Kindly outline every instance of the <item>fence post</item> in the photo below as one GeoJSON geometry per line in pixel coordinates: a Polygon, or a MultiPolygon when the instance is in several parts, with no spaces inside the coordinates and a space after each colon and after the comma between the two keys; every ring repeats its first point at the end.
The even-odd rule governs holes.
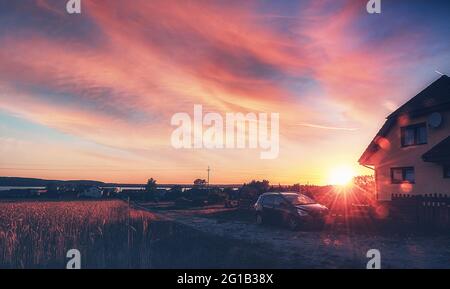
{"type": "Polygon", "coordinates": [[[127,200],[128,210],[127,227],[127,232],[128,254],[128,264],[129,270],[131,267],[131,233],[130,228],[131,224],[130,219],[130,209],[131,211],[130,204],[130,197],[129,195],[127,200]]]}

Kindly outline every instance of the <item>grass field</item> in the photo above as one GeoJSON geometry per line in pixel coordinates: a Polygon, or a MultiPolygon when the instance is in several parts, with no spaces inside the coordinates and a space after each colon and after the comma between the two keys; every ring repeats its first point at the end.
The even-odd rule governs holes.
{"type": "Polygon", "coordinates": [[[65,255],[69,249],[78,249],[81,253],[81,267],[86,269],[97,268],[261,268],[282,266],[274,261],[266,248],[256,248],[251,244],[200,232],[177,222],[161,220],[150,212],[133,209],[128,209],[127,203],[117,200],[108,201],[32,201],[0,202],[0,268],[65,268],[68,260],[65,255]]]}
{"type": "Polygon", "coordinates": [[[121,201],[80,201],[48,202],[12,202],[0,203],[0,268],[65,268],[67,251],[73,248],[78,249],[81,253],[82,263],[85,267],[94,268],[112,268],[149,267],[147,255],[149,254],[148,242],[151,238],[149,228],[152,218],[151,214],[143,211],[129,210],[127,204],[121,201]]]}

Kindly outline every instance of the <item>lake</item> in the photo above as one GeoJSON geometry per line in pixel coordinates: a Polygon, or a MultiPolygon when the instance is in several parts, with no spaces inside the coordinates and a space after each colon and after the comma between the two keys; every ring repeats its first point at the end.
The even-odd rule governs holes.
{"type": "Polygon", "coordinates": [[[0,186],[0,191],[6,191],[10,190],[21,189],[25,190],[30,189],[41,190],[46,188],[44,187],[33,187],[17,186],[0,186]]]}

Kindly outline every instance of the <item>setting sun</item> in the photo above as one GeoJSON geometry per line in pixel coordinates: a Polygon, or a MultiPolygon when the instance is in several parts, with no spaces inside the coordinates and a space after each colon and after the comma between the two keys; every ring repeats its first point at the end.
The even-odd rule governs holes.
{"type": "Polygon", "coordinates": [[[350,183],[355,175],[356,175],[355,171],[350,167],[346,166],[342,166],[334,168],[330,171],[328,182],[333,185],[346,185],[350,183]]]}

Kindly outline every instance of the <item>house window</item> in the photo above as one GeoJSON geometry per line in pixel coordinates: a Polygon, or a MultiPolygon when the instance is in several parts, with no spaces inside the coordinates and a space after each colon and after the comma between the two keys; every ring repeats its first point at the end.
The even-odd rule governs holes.
{"type": "Polygon", "coordinates": [[[415,183],[415,174],[414,167],[403,167],[399,168],[391,168],[391,180],[392,184],[411,183],[415,183]]]}
{"type": "Polygon", "coordinates": [[[418,124],[412,125],[406,127],[402,127],[401,130],[401,143],[403,147],[410,146],[425,144],[427,143],[427,130],[426,123],[422,123],[418,124]]]}
{"type": "Polygon", "coordinates": [[[450,178],[450,165],[444,165],[444,178],[450,178]]]}

